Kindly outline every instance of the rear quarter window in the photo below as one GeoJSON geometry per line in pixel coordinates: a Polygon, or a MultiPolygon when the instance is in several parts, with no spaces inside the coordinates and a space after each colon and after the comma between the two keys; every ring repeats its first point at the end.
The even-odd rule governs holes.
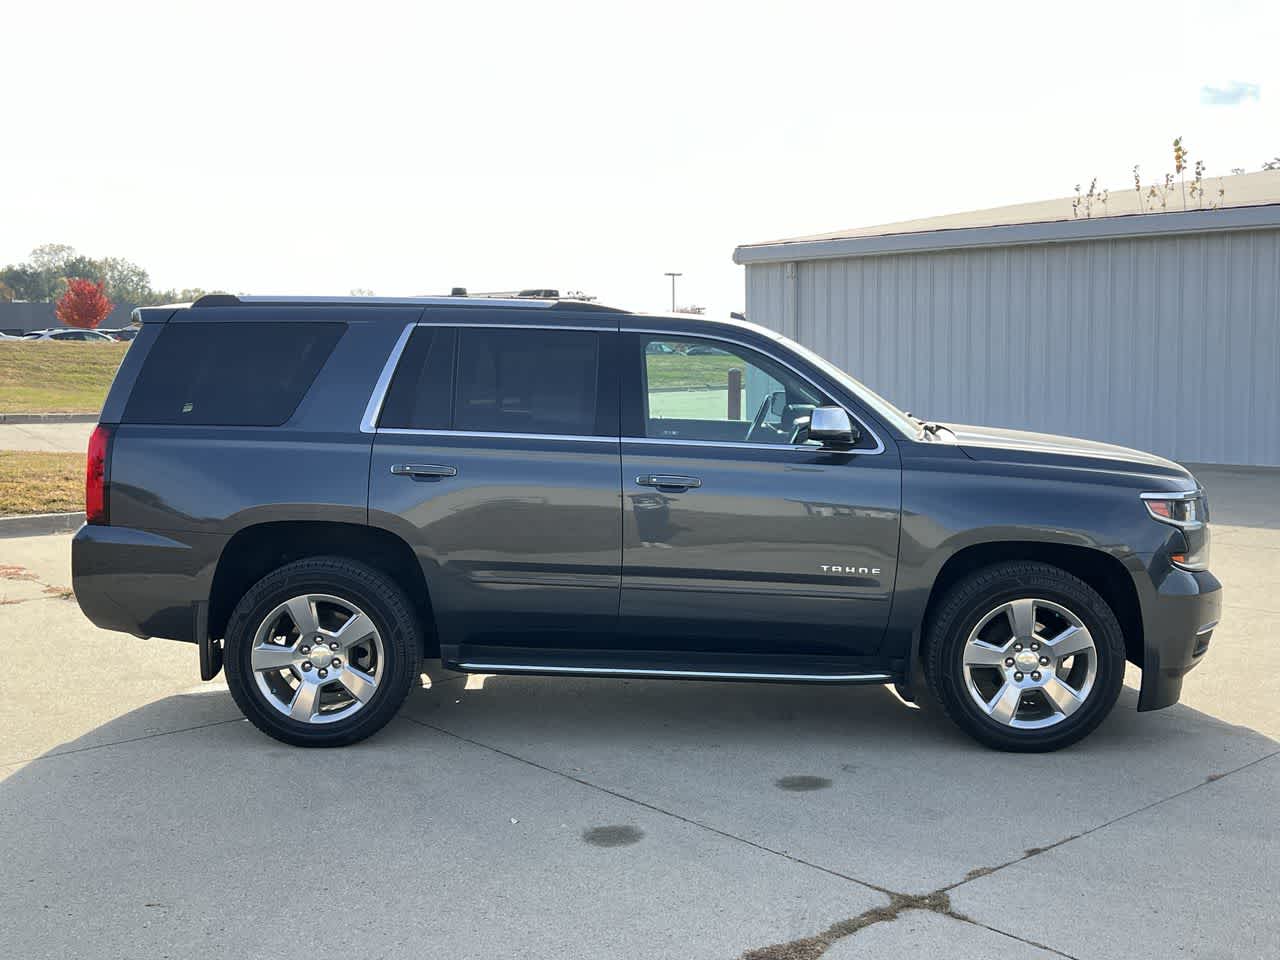
{"type": "Polygon", "coordinates": [[[149,352],[126,405],[123,418],[126,423],[178,424],[232,426],[280,426],[290,418],[346,328],[344,323],[263,322],[167,323],[149,352]]]}

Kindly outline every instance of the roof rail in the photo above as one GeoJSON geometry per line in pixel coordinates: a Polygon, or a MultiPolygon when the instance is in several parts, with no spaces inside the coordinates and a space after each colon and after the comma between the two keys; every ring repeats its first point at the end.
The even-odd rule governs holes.
{"type": "Polygon", "coordinates": [[[533,309],[577,310],[618,313],[632,313],[626,309],[601,305],[593,301],[566,299],[554,300],[516,297],[512,298],[487,298],[470,296],[400,297],[304,296],[300,297],[278,296],[239,296],[231,294],[206,294],[190,305],[194,308],[224,307],[241,305],[310,306],[422,306],[475,307],[494,306],[533,309]]]}

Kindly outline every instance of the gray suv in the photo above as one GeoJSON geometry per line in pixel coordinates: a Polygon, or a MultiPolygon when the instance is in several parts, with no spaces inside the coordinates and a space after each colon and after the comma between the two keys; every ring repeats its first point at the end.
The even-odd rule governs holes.
{"type": "Polygon", "coordinates": [[[187,307],[141,308],[141,331],[121,365],[89,447],[85,523],[73,545],[74,593],[88,618],[104,628],[195,643],[204,680],[222,670],[243,713],[271,737],[302,746],[346,745],[375,733],[395,714],[429,656],[460,672],[894,685],[910,699],[923,679],[956,723],[987,746],[1014,751],[1051,751],[1085,737],[1115,705],[1127,661],[1142,667],[1139,711],[1175,703],[1184,675],[1205,653],[1219,614],[1220,584],[1208,571],[1208,504],[1193,476],[1169,460],[1101,443],[917,420],[807,349],[755,325],[685,316],[645,316],[578,302],[452,298],[394,300],[242,298],[216,294],[187,307]]]}

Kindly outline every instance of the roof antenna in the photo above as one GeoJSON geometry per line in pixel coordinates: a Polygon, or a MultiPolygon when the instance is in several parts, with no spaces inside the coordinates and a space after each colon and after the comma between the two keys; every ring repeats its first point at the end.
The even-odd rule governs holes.
{"type": "Polygon", "coordinates": [[[452,287],[450,295],[456,297],[464,297],[468,296],[466,287],[452,287]]]}

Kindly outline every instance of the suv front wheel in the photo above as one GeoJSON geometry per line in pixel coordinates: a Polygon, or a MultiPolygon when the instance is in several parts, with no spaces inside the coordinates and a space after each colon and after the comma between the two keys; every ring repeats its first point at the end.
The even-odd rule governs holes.
{"type": "Polygon", "coordinates": [[[1037,562],[1008,562],[981,569],[950,588],[927,627],[926,670],[933,693],[949,715],[963,730],[988,746],[1007,751],[1040,752],[1062,748],[1086,736],[1107,716],[1117,700],[1125,670],[1125,647],[1122,630],[1112,609],[1092,587],[1060,568],[1037,562]]]}
{"type": "Polygon", "coordinates": [[[244,595],[230,617],[225,637],[227,682],[233,697],[247,718],[271,737],[297,746],[341,746],[361,740],[381,729],[396,713],[411,687],[419,660],[418,623],[410,600],[393,580],[367,565],[339,557],[314,557],[290,563],[265,576],[244,595]]]}

